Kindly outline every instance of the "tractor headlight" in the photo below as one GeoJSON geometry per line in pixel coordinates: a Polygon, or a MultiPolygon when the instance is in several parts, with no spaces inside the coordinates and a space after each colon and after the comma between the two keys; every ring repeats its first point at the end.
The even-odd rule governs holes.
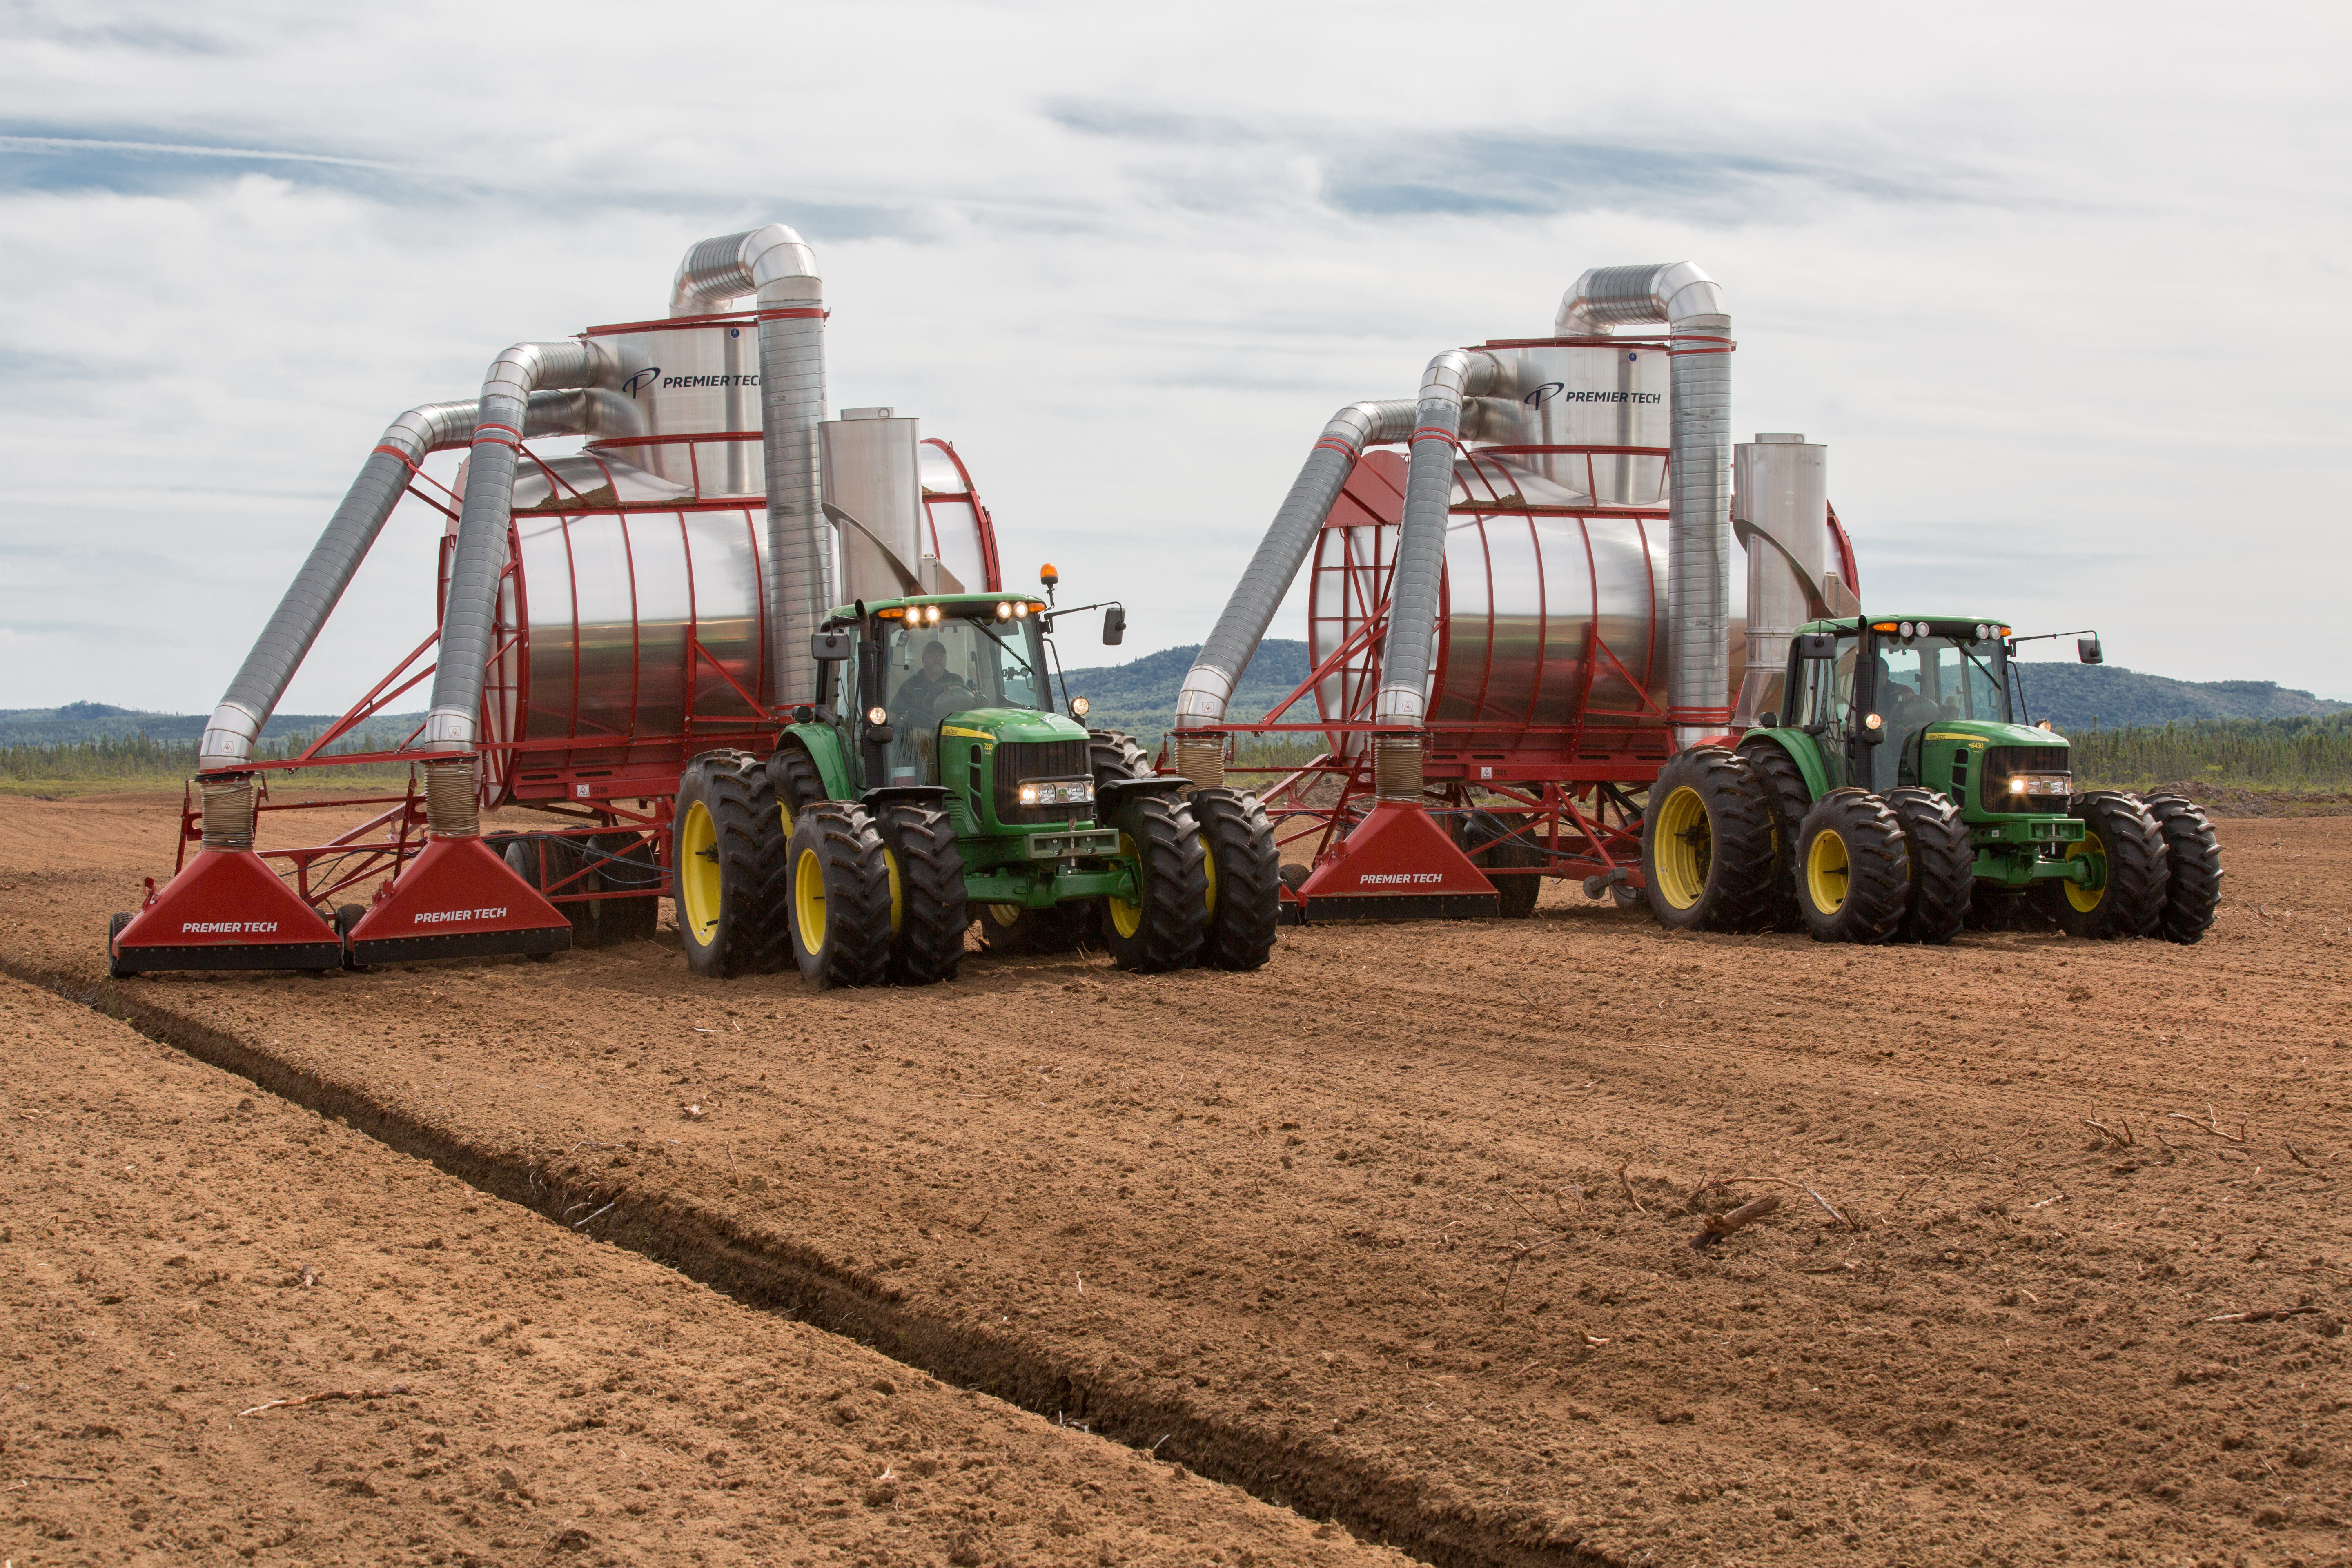
{"type": "Polygon", "coordinates": [[[1071,699],[1070,710],[1074,717],[1084,719],[1090,710],[1090,704],[1085,697],[1081,696],[1071,699]]]}
{"type": "Polygon", "coordinates": [[[1095,799],[1094,781],[1090,778],[1074,779],[1036,779],[1021,781],[1016,787],[1015,799],[1021,806],[1087,804],[1095,799]]]}
{"type": "Polygon", "coordinates": [[[1883,729],[1883,720],[1881,715],[1875,712],[1872,712],[1865,715],[1864,721],[1864,729],[1875,732],[1883,729]]]}
{"type": "Polygon", "coordinates": [[[885,708],[877,706],[870,709],[866,716],[869,723],[878,727],[887,722],[888,715],[885,708]]]}
{"type": "Polygon", "coordinates": [[[2012,775],[2009,782],[2010,793],[2022,795],[2026,788],[2026,779],[2021,775],[2012,775]]]}
{"type": "Polygon", "coordinates": [[[1014,602],[1012,607],[1013,614],[1015,618],[1025,618],[1031,610],[1028,604],[1024,602],[1014,602]]]}
{"type": "Polygon", "coordinates": [[[1011,619],[1013,612],[1013,607],[1009,602],[1000,602],[995,607],[995,617],[1001,621],[1011,619]]]}

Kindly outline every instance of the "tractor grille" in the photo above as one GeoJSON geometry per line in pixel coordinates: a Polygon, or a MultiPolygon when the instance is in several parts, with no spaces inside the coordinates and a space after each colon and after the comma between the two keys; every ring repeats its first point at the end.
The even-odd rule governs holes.
{"type": "Polygon", "coordinates": [[[997,819],[1007,826],[1068,822],[1091,816],[1093,807],[1081,804],[1067,803],[1024,807],[1017,803],[1017,786],[1023,779],[1089,777],[1088,742],[1083,739],[1040,742],[1010,742],[1000,744],[995,750],[994,784],[997,819]]]}
{"type": "Polygon", "coordinates": [[[2022,803],[2009,794],[2011,774],[2064,773],[2071,770],[2071,748],[2063,746],[2008,746],[1990,748],[1981,755],[1979,787],[1980,808],[1989,813],[2011,814],[2063,812],[2065,805],[2056,797],[2038,796],[2022,803]]]}

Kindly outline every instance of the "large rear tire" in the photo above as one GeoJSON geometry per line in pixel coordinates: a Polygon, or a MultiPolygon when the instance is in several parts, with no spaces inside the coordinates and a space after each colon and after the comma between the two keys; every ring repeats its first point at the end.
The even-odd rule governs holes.
{"type": "Polygon", "coordinates": [[[1800,903],[1811,935],[1820,942],[1877,944],[1892,939],[1902,927],[1909,907],[1911,874],[1905,835],[1895,811],[1882,799],[1856,787],[1831,791],[1809,811],[1800,837],[1800,903]]]}
{"type": "Polygon", "coordinates": [[[1741,748],[1738,754],[1747,761],[1771,812],[1775,833],[1775,855],[1768,929],[1792,933],[1806,930],[1797,888],[1797,845],[1812,800],[1802,773],[1793,756],[1779,742],[1759,739],[1741,748]]]}
{"type": "Polygon", "coordinates": [[[1223,788],[1194,790],[1189,802],[1204,849],[1207,920],[1199,962],[1202,966],[1230,971],[1253,971],[1266,963],[1276,944],[1280,915],[1280,863],[1272,826],[1261,804],[1253,794],[1223,788]]]}
{"type": "Polygon", "coordinates": [[[1123,801],[1110,815],[1110,825],[1119,831],[1121,855],[1136,863],[1140,884],[1136,902],[1113,898],[1106,899],[1104,938],[1118,968],[1135,973],[1161,973],[1190,968],[1198,961],[1208,922],[1206,856],[1197,826],[1186,805],[1166,794],[1137,794],[1123,801]]]}
{"type": "Polygon", "coordinates": [[[1643,832],[1643,861],[1649,904],[1655,918],[1668,927],[1717,931],[1757,930],[1769,917],[1770,875],[1775,847],[1770,810],[1747,762],[1721,747],[1697,747],[1680,752],[1666,763],[1649,789],[1643,832]]]}
{"type": "Polygon", "coordinates": [[[908,800],[885,804],[875,816],[883,841],[890,877],[892,945],[890,978],[899,984],[920,985],[955,979],[963,954],[965,934],[970,922],[966,901],[963,863],[953,827],[945,811],[908,800]]]}
{"type": "Polygon", "coordinates": [[[786,738],[769,760],[768,771],[783,823],[783,831],[789,837],[794,814],[803,807],[827,797],[822,773],[806,750],[796,739],[786,738]]]}
{"type": "Polygon", "coordinates": [[[1908,907],[1898,935],[1900,940],[1933,945],[1948,944],[1967,925],[1975,885],[1975,852],[1966,823],[1958,806],[1946,795],[1920,786],[1901,786],[1888,792],[1885,798],[1901,826],[1909,863],[1910,889],[1908,907]]]}
{"type": "Polygon", "coordinates": [[[2157,824],[2166,847],[2168,865],[2165,904],[2158,921],[2158,935],[2177,944],[2195,944],[2214,922],[2223,875],[2218,841],[2213,827],[2202,809],[2182,795],[2163,792],[2145,797],[2145,806],[2157,824]]]}
{"type": "Polygon", "coordinates": [[[604,891],[637,890],[630,897],[601,899],[595,902],[602,941],[606,944],[651,939],[658,929],[661,874],[652,842],[643,835],[625,830],[596,835],[585,841],[583,854],[604,891]]]}
{"type": "MultiPolygon", "coordinates": [[[[509,869],[535,890],[551,898],[601,891],[603,886],[596,872],[587,871],[576,840],[551,835],[520,834],[505,840],[501,857],[509,869]]],[[[573,932],[572,946],[583,949],[602,946],[606,939],[603,917],[607,905],[598,899],[555,904],[555,909],[568,919],[573,932]]]]}
{"type": "Polygon", "coordinates": [[[683,773],[675,804],[674,843],[677,922],[689,966],[697,973],[715,979],[778,972],[790,961],[786,845],[766,766],[749,753],[721,751],[696,758],[683,773]]]}
{"type": "Polygon", "coordinates": [[[804,982],[818,989],[877,985],[887,981],[893,954],[891,876],[883,840],[871,816],[857,804],[827,801],[809,804],[796,812],[788,851],[790,947],[804,982]]]}
{"type": "Polygon", "coordinates": [[[2095,853],[2105,857],[2104,885],[2094,890],[2074,881],[2046,881],[2039,889],[2043,909],[2068,935],[2093,940],[2115,940],[2156,934],[2167,905],[2168,885],[2166,846],[2163,833],[2147,808],[2126,793],[2102,790],[2074,797],[2069,812],[2085,824],[2085,839],[2068,847],[2067,859],[2095,853]]]}

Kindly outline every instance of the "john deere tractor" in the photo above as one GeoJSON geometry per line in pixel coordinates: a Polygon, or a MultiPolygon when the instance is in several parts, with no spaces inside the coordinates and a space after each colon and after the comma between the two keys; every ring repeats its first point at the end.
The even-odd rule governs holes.
{"type": "MultiPolygon", "coordinates": [[[[2066,741],[2049,727],[2017,721],[2008,666],[2016,646],[2010,627],[1985,619],[1857,617],[1814,621],[1798,631],[1772,710],[1732,747],[1692,747],[1669,759],[1650,792],[1643,840],[1648,899],[1655,917],[1669,926],[1722,931],[1807,930],[1821,942],[1946,943],[1963,929],[2038,912],[2072,935],[2098,939],[2151,936],[2193,944],[2212,923],[2222,874],[2213,829],[2200,807],[2176,795],[2077,789],[2066,741]]],[[[2084,659],[2096,661],[2096,638],[2083,643],[2084,659]]]]}
{"type": "MultiPolygon", "coordinates": [[[[1097,939],[1122,970],[1150,973],[1202,965],[1244,971],[1265,963],[1276,937],[1279,862],[1267,816],[1253,795],[1157,775],[1131,737],[1083,726],[1083,697],[1056,711],[1045,635],[1055,612],[1025,594],[949,594],[860,604],[832,610],[812,644],[821,674],[815,700],[795,706],[771,755],[720,751],[695,759],[681,780],[675,808],[677,921],[691,966],[718,977],[797,967],[813,985],[924,984],[955,976],[974,921],[989,952],[1061,952],[1097,939]]],[[[1105,641],[1119,641],[1125,616],[1116,606],[1106,614],[1105,641]]]]}

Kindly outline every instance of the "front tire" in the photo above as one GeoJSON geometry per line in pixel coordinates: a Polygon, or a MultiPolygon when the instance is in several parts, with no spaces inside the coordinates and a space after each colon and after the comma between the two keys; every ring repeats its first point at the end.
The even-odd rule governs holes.
{"type": "Polygon", "coordinates": [[[1643,830],[1643,861],[1649,905],[1656,920],[1671,928],[1720,931],[1758,930],[1769,917],[1774,840],[1770,810],[1747,762],[1721,747],[1694,747],[1671,757],[1650,787],[1643,830]]]}
{"type": "Polygon", "coordinates": [[[1948,944],[1967,925],[1975,885],[1975,854],[1969,830],[1958,806],[1945,795],[1919,786],[1900,786],[1885,796],[1901,826],[1910,868],[1910,893],[1907,910],[1898,935],[1900,940],[1932,945],[1948,944]]]}
{"type": "Polygon", "coordinates": [[[964,865],[952,825],[944,810],[908,801],[887,803],[876,815],[876,825],[883,841],[890,879],[892,944],[890,978],[899,984],[920,985],[955,979],[964,951],[964,937],[970,922],[964,885],[964,865]]]}
{"type": "Polygon", "coordinates": [[[1139,899],[1132,903],[1114,897],[1105,900],[1105,940],[1118,968],[1133,973],[1162,973],[1192,967],[1199,957],[1208,922],[1206,856],[1195,821],[1186,805],[1167,794],[1133,795],[1112,812],[1109,823],[1120,832],[1120,854],[1138,868],[1139,899]]]}
{"type": "Polygon", "coordinates": [[[1276,944],[1280,915],[1281,867],[1272,827],[1261,804],[1253,794],[1221,788],[1194,790],[1189,804],[1204,849],[1207,919],[1199,961],[1202,966],[1230,971],[1253,971],[1265,964],[1276,944]]]}
{"type": "Polygon", "coordinates": [[[1799,901],[1809,930],[1816,941],[1873,945],[1889,941],[1901,929],[1909,908],[1912,875],[1901,821],[1885,800],[1854,787],[1826,794],[1808,813],[1799,840],[1799,901]]]}
{"type": "Polygon", "coordinates": [[[676,798],[673,837],[677,923],[689,966],[698,974],[716,979],[778,972],[788,962],[789,920],[785,886],[786,846],[767,769],[757,758],[736,751],[698,756],[684,772],[676,798]]]}
{"type": "Polygon", "coordinates": [[[2158,932],[2165,940],[2184,945],[2198,942],[2213,922],[2217,911],[2223,873],[2216,834],[2203,810],[2184,796],[2167,793],[2146,796],[2145,806],[2157,824],[2166,847],[2168,868],[2165,902],[2158,922],[2158,932]]]}
{"type": "Polygon", "coordinates": [[[2044,909],[2068,935],[2093,940],[2114,940],[2155,934],[2166,909],[2168,888],[2166,846],[2162,831],[2146,806],[2119,791],[2095,791],[2074,798],[2070,813],[2085,824],[2085,839],[2068,847],[2067,859],[2093,853],[2105,857],[2104,885],[2094,890],[2072,881],[2050,881],[2041,889],[2044,909]]]}
{"type": "Polygon", "coordinates": [[[818,989],[877,985],[887,980],[892,956],[890,869],[882,837],[866,811],[853,803],[824,801],[797,810],[788,849],[789,875],[790,946],[804,982],[818,989]]]}

